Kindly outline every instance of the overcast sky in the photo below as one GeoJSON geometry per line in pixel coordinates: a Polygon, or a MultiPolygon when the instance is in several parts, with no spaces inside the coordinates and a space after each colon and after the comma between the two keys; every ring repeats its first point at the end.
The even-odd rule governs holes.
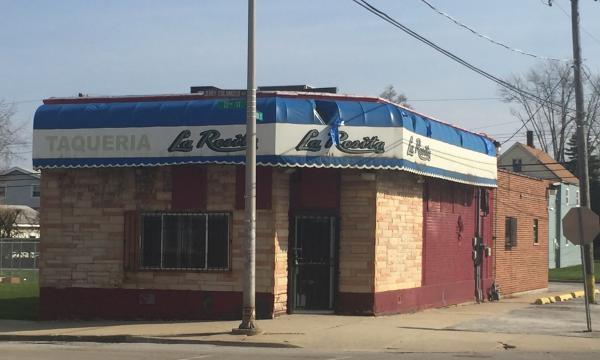
{"type": "MultiPolygon", "coordinates": [[[[245,88],[246,78],[247,0],[107,1],[34,1],[0,0],[0,51],[0,97],[16,105],[15,120],[24,124],[27,138],[31,137],[31,120],[42,99],[54,96],[74,96],[80,92],[92,95],[187,93],[191,85],[212,85],[224,88],[245,88]]],[[[498,98],[498,85],[461,66],[381,20],[349,0],[257,0],[257,81],[259,85],[304,84],[315,86],[337,86],[342,94],[377,95],[390,83],[405,94],[416,110],[470,130],[484,131],[502,141],[518,127],[508,105],[496,100],[442,101],[459,98],[498,98]]],[[[435,6],[490,37],[520,49],[547,57],[570,58],[572,54],[570,17],[570,1],[554,0],[554,6],[549,7],[541,0],[428,0],[435,6]]],[[[476,36],[436,13],[419,0],[371,0],[372,4],[387,12],[405,25],[470,62],[499,77],[522,73],[539,64],[539,60],[508,51],[476,36]]],[[[582,37],[583,55],[589,68],[596,73],[600,68],[600,2],[581,0],[582,37]]],[[[30,146],[21,150],[23,158],[12,164],[31,168],[30,146]]]]}

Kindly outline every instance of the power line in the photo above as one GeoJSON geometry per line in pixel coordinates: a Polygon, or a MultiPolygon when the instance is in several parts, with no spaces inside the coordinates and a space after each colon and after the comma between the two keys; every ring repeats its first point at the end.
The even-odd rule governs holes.
{"type": "MultiPolygon", "coordinates": [[[[571,162],[542,162],[538,163],[526,163],[518,164],[518,166],[531,166],[550,165],[563,165],[563,166],[568,164],[571,162]]],[[[505,164],[507,165],[498,164],[498,167],[511,167],[514,165],[512,164],[505,164]]]]}
{"type": "Polygon", "coordinates": [[[14,104],[26,103],[41,102],[44,100],[42,99],[31,99],[27,100],[22,100],[10,101],[6,101],[7,103],[14,104]]]}
{"type": "Polygon", "coordinates": [[[562,59],[556,58],[537,55],[529,52],[514,48],[501,42],[495,40],[490,37],[480,33],[471,27],[461,22],[447,13],[444,12],[438,9],[426,0],[420,0],[425,4],[434,11],[439,14],[445,17],[457,25],[469,31],[475,35],[503,48],[507,49],[507,50],[531,57],[544,60],[557,61],[567,62],[571,60],[568,59],[562,59]]]}
{"type": "MultiPolygon", "coordinates": [[[[531,121],[532,121],[539,111],[543,108],[544,104],[542,102],[538,107],[531,115],[528,120],[524,121],[522,126],[511,136],[507,139],[502,142],[501,145],[502,145],[509,141],[518,133],[531,121]]],[[[552,88],[548,96],[549,99],[554,93],[554,92],[563,81],[564,79],[564,74],[559,80],[556,85],[552,88]]]]}
{"type": "Polygon", "coordinates": [[[445,98],[423,99],[407,99],[407,102],[433,102],[440,101],[438,102],[453,101],[486,101],[499,100],[503,100],[503,98],[497,97],[483,97],[479,98],[445,98]]]}
{"type": "MultiPolygon", "coordinates": [[[[571,15],[560,5],[558,1],[554,2],[550,1],[544,5],[552,6],[554,4],[570,19],[571,19],[571,15]]],[[[589,31],[584,27],[580,24],[580,28],[592,39],[597,43],[600,45],[600,40],[597,38],[589,31]]]]}
{"type": "Polygon", "coordinates": [[[352,0],[357,4],[378,17],[396,27],[416,39],[420,41],[453,60],[484,77],[516,93],[542,104],[548,104],[552,106],[556,106],[560,108],[560,105],[552,102],[548,99],[544,99],[537,95],[525,91],[473,65],[461,58],[431,41],[402,24],[384,12],[375,7],[365,0],[352,0]]]}
{"type": "Polygon", "coordinates": [[[520,120],[516,120],[512,121],[504,122],[500,123],[496,123],[491,125],[487,125],[479,127],[472,128],[472,130],[476,130],[488,128],[501,126],[514,123],[519,123],[522,121],[520,120]]]}

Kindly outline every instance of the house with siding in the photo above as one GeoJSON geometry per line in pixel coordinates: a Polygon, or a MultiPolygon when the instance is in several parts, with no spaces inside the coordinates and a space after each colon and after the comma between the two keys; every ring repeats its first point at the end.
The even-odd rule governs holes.
{"type": "Polygon", "coordinates": [[[40,207],[40,173],[31,171],[18,167],[14,167],[0,172],[0,205],[18,205],[27,206],[36,210],[40,207]]]}
{"type": "MultiPolygon", "coordinates": [[[[398,313],[483,299],[493,282],[492,231],[497,168],[495,143],[488,137],[459,128],[379,98],[291,91],[258,91],[257,108],[262,118],[257,124],[257,178],[256,279],[257,316],[262,318],[297,312],[327,312],[368,315],[398,313]]],[[[40,310],[42,318],[130,318],[233,319],[241,317],[245,234],[244,207],[245,99],[238,91],[164,96],[47,99],[34,115],[33,166],[41,171],[41,207],[40,310]]]]}
{"type": "Polygon", "coordinates": [[[581,264],[579,248],[569,243],[562,233],[562,219],[571,208],[579,206],[579,181],[572,173],[543,151],[534,147],[532,133],[528,138],[528,144],[515,143],[498,157],[498,167],[515,172],[549,181],[549,188],[547,209],[548,213],[548,239],[549,243],[548,252],[549,260],[548,264],[551,269],[581,264]]]}

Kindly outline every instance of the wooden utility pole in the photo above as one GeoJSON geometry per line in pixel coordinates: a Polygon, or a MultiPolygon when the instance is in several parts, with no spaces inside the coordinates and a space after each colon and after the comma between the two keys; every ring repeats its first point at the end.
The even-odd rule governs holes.
{"type": "MultiPolygon", "coordinates": [[[[576,109],[576,129],[578,156],[578,160],[577,164],[580,187],[580,206],[590,208],[589,183],[588,155],[587,140],[587,124],[585,123],[583,86],[581,76],[581,53],[579,23],[580,19],[579,12],[578,0],[571,0],[572,30],[573,52],[573,60],[575,91],[576,109]]],[[[588,302],[595,303],[595,294],[594,292],[595,286],[593,250],[593,243],[584,245],[583,244],[582,261],[585,267],[585,271],[587,280],[586,286],[588,302]]]]}

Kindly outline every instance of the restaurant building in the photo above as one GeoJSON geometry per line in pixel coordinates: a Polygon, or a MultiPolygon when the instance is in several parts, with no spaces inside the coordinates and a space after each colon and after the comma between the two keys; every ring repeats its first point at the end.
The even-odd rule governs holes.
{"type": "MultiPolygon", "coordinates": [[[[497,174],[496,149],[492,140],[378,98],[284,91],[258,92],[256,295],[258,318],[298,312],[328,312],[373,315],[406,312],[482,299],[492,283],[492,203],[497,174]]],[[[207,93],[163,96],[47,99],[36,112],[34,124],[33,166],[41,171],[41,209],[40,310],[42,318],[178,319],[233,319],[241,317],[243,283],[245,100],[240,95],[207,93]]]]}

